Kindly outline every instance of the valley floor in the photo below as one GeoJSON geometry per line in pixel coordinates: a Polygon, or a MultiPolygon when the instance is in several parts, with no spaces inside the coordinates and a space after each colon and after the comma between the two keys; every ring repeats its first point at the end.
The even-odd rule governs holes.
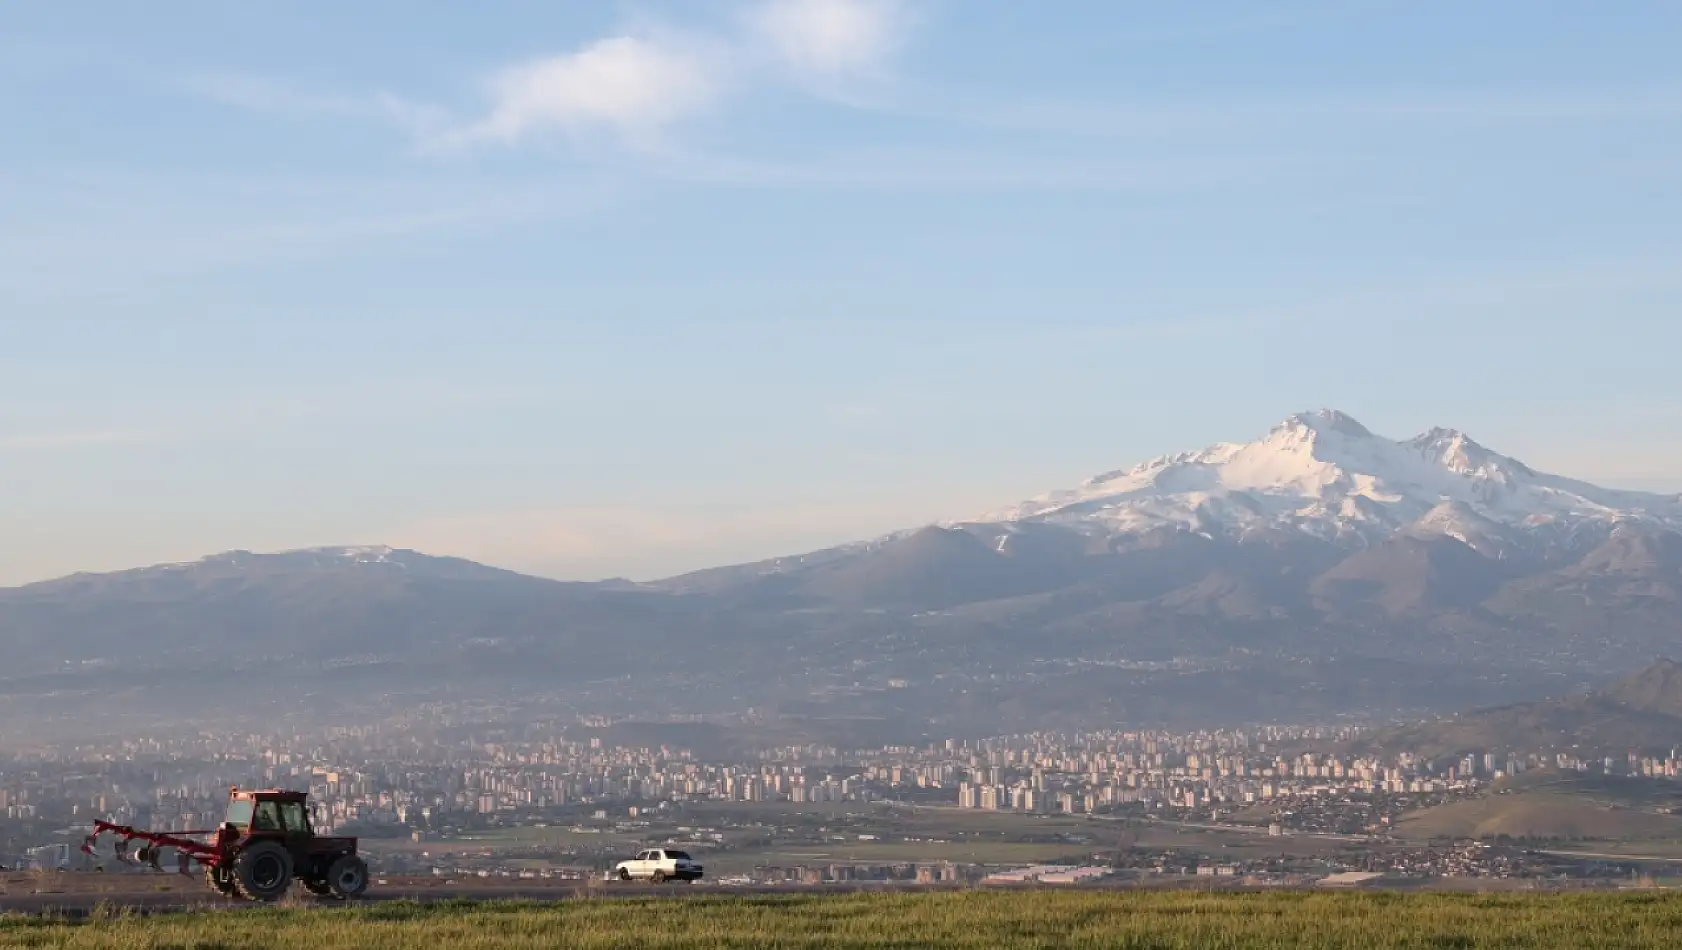
{"type": "Polygon", "coordinates": [[[970,891],[863,895],[699,897],[687,900],[577,900],[554,904],[384,904],[317,910],[282,909],[137,917],[101,914],[82,922],[0,917],[0,948],[198,948],[353,947],[369,950],[493,950],[548,947],[749,948],[1036,948],[1068,947],[1195,948],[1483,948],[1666,948],[1682,946],[1682,894],[1656,891],[1568,895],[1347,893],[1283,893],[970,891]]]}

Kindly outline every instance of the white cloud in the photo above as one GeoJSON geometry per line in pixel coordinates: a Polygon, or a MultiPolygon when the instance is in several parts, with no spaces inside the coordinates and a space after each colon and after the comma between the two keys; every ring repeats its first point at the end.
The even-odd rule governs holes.
{"type": "Polygon", "coordinates": [[[578,51],[521,64],[499,72],[489,82],[493,103],[488,115],[450,138],[455,143],[491,140],[512,143],[549,128],[570,131],[604,127],[633,140],[655,136],[663,127],[705,109],[720,96],[725,81],[721,64],[698,47],[675,40],[619,36],[599,40],[578,51]]]}
{"type": "Polygon", "coordinates": [[[759,39],[783,62],[799,71],[826,76],[870,71],[880,66],[902,42],[909,26],[906,10],[898,0],[771,0],[750,14],[750,23],[759,39]]]}
{"type": "MultiPolygon", "coordinates": [[[[553,130],[576,136],[605,133],[633,146],[661,146],[668,127],[704,112],[741,87],[744,77],[774,82],[777,76],[845,85],[878,72],[911,31],[910,0],[764,0],[744,11],[745,30],[719,34],[671,27],[649,20],[567,52],[510,65],[492,73],[484,82],[488,103],[482,111],[464,116],[433,105],[382,92],[351,94],[318,92],[260,77],[224,74],[195,76],[181,84],[187,91],[207,100],[257,113],[371,118],[404,130],[426,151],[496,143],[514,145],[553,130]]],[[[830,100],[845,101],[834,87],[823,90],[830,100]]]]}

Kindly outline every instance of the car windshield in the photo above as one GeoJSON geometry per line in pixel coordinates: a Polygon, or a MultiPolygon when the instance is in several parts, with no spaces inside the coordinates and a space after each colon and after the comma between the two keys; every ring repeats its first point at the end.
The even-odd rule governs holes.
{"type": "Polygon", "coordinates": [[[249,826],[253,816],[254,804],[251,800],[232,800],[229,804],[224,821],[231,824],[242,827],[249,826]]]}
{"type": "Polygon", "coordinates": [[[686,853],[681,851],[666,850],[665,854],[667,858],[675,860],[690,860],[690,856],[686,853]]]}

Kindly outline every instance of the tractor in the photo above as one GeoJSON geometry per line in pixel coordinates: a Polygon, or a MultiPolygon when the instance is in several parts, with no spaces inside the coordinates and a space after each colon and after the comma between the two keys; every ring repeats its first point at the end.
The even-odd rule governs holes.
{"type": "Polygon", "coordinates": [[[253,901],[276,901],[285,895],[295,879],[314,895],[347,900],[362,896],[369,882],[368,867],[359,855],[357,838],[316,836],[310,824],[306,792],[278,790],[243,790],[231,787],[225,820],[213,831],[151,832],[98,820],[80,850],[93,857],[96,840],[103,832],[117,835],[116,856],[121,862],[146,864],[161,870],[161,849],[173,848],[180,873],[189,874],[194,863],[201,865],[207,886],[220,893],[253,901]],[[126,846],[137,840],[143,843],[131,858],[126,846]],[[194,836],[212,836],[208,842],[196,840],[194,836]]]}

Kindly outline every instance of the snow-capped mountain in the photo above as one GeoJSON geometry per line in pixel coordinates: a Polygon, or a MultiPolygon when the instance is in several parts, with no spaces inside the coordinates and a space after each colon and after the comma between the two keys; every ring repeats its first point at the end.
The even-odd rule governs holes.
{"type": "Polygon", "coordinates": [[[1542,472],[1483,446],[1459,431],[1439,428],[1399,442],[1376,435],[1344,412],[1322,410],[1291,416],[1259,440],[1243,444],[1223,443],[1096,476],[1074,489],[1058,491],[974,519],[970,523],[999,524],[1050,523],[1101,534],[1133,534],[1166,527],[1219,537],[1240,538],[1254,531],[1286,529],[1333,541],[1373,542],[1400,534],[1451,536],[1492,555],[1519,539],[1556,538],[1579,532],[1601,539],[1616,525],[1630,522],[1682,530],[1682,497],[1614,490],[1542,472]]]}
{"type": "Polygon", "coordinates": [[[899,717],[910,703],[965,724],[999,717],[998,728],[1043,728],[1050,713],[1072,722],[1148,722],[1224,715],[1230,721],[1298,720],[1348,711],[1510,703],[1523,683],[1626,671],[1682,644],[1682,497],[1609,490],[1541,472],[1448,429],[1397,442],[1377,436],[1341,412],[1295,415],[1259,439],[1154,460],[979,518],[635,585],[563,583],[391,547],[333,547],[268,554],[234,551],[190,563],[67,578],[0,591],[0,704],[11,680],[30,675],[55,691],[65,670],[122,671],[121,680],[89,680],[90,691],[127,697],[145,668],[177,710],[181,667],[224,671],[234,709],[253,709],[242,670],[260,659],[278,703],[327,692],[416,693],[473,680],[500,700],[513,688],[587,691],[639,681],[658,685],[633,692],[637,709],[655,694],[685,711],[722,694],[771,705],[805,695],[787,684],[824,684],[808,697],[811,718],[899,717]],[[824,699],[831,683],[925,678],[922,689],[824,699]],[[325,686],[323,664],[346,673],[325,686]],[[1170,673],[1134,675],[1144,664],[1170,673]]]}
{"type": "Polygon", "coordinates": [[[383,545],[365,546],[335,546],[306,548],[270,553],[259,553],[243,550],[230,551],[208,556],[194,562],[189,562],[168,566],[183,569],[206,565],[220,565],[232,567],[266,564],[287,563],[297,566],[333,566],[345,564],[389,564],[405,568],[409,563],[427,560],[428,556],[416,552],[383,545]]]}

